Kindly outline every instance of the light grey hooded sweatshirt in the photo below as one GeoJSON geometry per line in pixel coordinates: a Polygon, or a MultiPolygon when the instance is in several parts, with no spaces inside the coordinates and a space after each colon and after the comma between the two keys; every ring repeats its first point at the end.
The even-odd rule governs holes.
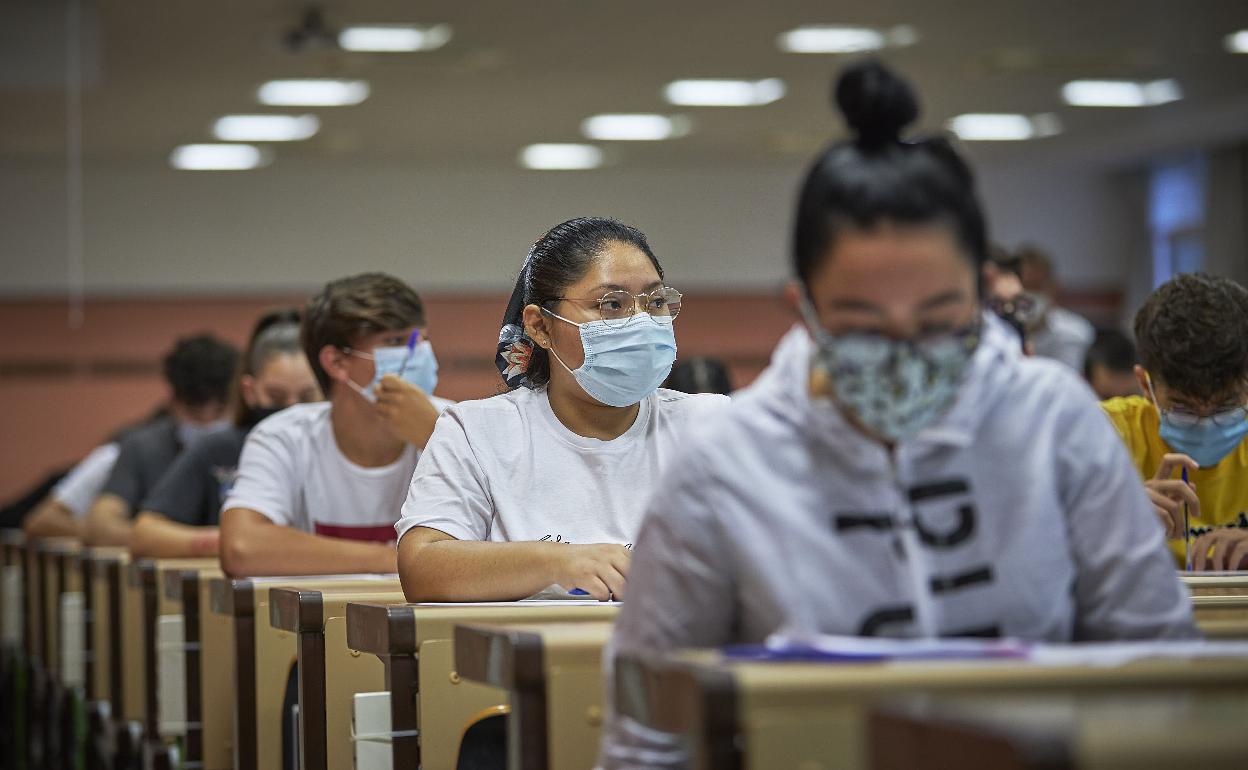
{"type": "MultiPolygon", "coordinates": [[[[830,401],[809,396],[809,373],[814,344],[805,328],[794,328],[782,340],[767,371],[683,449],[652,494],[631,567],[627,593],[608,654],[630,653],[760,642],[772,633],[905,636],[1002,636],[1044,642],[1195,637],[1188,593],[1177,578],[1157,521],[1125,448],[1086,385],[1060,363],[1022,357],[1016,336],[995,318],[985,315],[984,335],[956,401],[940,420],[891,450],[852,427],[830,401]]],[[[604,735],[603,761],[609,768],[680,763],[668,742],[615,718],[604,735]]]]}

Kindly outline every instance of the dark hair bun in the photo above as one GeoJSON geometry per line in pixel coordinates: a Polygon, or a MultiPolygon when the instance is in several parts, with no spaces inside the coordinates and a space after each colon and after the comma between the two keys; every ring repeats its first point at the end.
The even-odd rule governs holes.
{"type": "Polygon", "coordinates": [[[850,127],[857,136],[858,143],[865,146],[876,146],[897,141],[903,129],[917,119],[920,110],[917,97],[908,83],[877,60],[869,59],[849,65],[843,70],[836,83],[834,92],[835,102],[850,127]]]}

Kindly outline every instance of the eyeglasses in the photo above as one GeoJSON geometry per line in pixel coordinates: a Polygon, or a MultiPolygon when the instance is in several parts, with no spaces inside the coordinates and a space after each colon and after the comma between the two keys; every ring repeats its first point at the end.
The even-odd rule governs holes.
{"type": "Polygon", "coordinates": [[[634,316],[639,307],[652,317],[664,317],[674,319],[680,314],[682,293],[668,286],[654,291],[635,295],[623,290],[612,291],[597,299],[558,297],[554,299],[581,303],[596,307],[602,320],[610,325],[622,325],[634,316]]]}
{"type": "Polygon", "coordinates": [[[1248,405],[1224,408],[1207,415],[1201,415],[1189,410],[1173,408],[1158,410],[1174,425],[1180,427],[1194,427],[1206,419],[1218,427],[1232,427],[1248,419],[1248,405]]]}

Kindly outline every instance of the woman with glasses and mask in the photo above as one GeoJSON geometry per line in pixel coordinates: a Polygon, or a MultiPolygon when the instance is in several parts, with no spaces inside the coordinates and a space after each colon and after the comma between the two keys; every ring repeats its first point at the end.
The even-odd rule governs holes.
{"type": "MultiPolygon", "coordinates": [[[[1181,637],[1195,634],[1186,593],[1178,582],[1135,471],[1089,390],[1063,365],[1024,357],[1015,335],[979,303],[979,278],[987,250],[985,224],[968,165],[942,137],[903,141],[901,131],[918,117],[918,102],[907,84],[877,62],[862,62],[845,70],[834,93],[853,135],[819,154],[801,186],[792,245],[795,280],[788,293],[800,321],[781,342],[767,371],[735,399],[727,414],[692,439],[652,495],[637,546],[628,596],[615,627],[613,654],[647,655],[668,649],[762,642],[774,633],[909,637],[997,636],[1046,641],[1181,637]]],[[[681,753],[646,727],[615,717],[608,732],[604,763],[615,767],[680,765],[681,753]]]]}
{"type": "Polygon", "coordinates": [[[643,232],[609,218],[580,218],[556,226],[534,244],[522,268],[504,318],[496,362],[509,392],[487,399],[452,405],[440,418],[417,467],[396,530],[399,537],[399,572],[409,601],[477,601],[521,599],[552,587],[602,600],[624,598],[633,541],[640,526],[644,499],[690,429],[728,403],[722,395],[688,395],[660,389],[676,358],[675,321],[681,310],[681,293],[664,284],[663,271],[643,232]]]}

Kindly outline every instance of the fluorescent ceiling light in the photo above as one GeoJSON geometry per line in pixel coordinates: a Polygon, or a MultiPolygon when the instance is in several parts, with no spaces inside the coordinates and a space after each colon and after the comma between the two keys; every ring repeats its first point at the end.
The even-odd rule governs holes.
{"type": "Polygon", "coordinates": [[[268,163],[269,157],[260,148],[246,144],[187,144],[175,148],[168,159],[173,168],[184,170],[210,170],[227,171],[256,169],[268,163]]]}
{"type": "Polygon", "coordinates": [[[1019,141],[1040,138],[1060,133],[1061,125],[1056,115],[1046,114],[1031,116],[1019,114],[993,113],[971,113],[957,116],[948,121],[947,127],[964,141],[1019,141]]]}
{"type": "Polygon", "coordinates": [[[688,135],[690,127],[688,119],[682,116],[669,117],[657,114],[602,114],[585,119],[581,125],[582,132],[587,138],[597,140],[634,141],[658,141],[688,135]]]}
{"type": "Polygon", "coordinates": [[[880,31],[864,27],[856,27],[825,25],[811,25],[801,27],[782,33],[778,37],[777,44],[782,51],[790,53],[849,53],[879,50],[885,46],[885,37],[880,31]]]}
{"type": "Polygon", "coordinates": [[[1248,54],[1248,28],[1228,35],[1225,39],[1225,47],[1230,53],[1248,54]]]}
{"type": "Polygon", "coordinates": [[[227,115],[218,119],[214,124],[213,133],[217,139],[228,142],[271,141],[296,141],[310,138],[318,132],[320,125],[319,119],[314,115],[227,115]]]}
{"type": "Polygon", "coordinates": [[[338,44],[344,50],[358,52],[410,52],[435,50],[445,45],[452,38],[452,28],[446,24],[429,25],[387,24],[349,26],[342,30],[338,37],[338,44]]]}
{"type": "Polygon", "coordinates": [[[1176,101],[1182,98],[1182,91],[1177,81],[1170,79],[1147,82],[1120,80],[1078,80],[1067,83],[1062,89],[1063,100],[1073,106],[1118,107],[1139,107],[1154,106],[1176,101]]]}
{"type": "Polygon", "coordinates": [[[602,165],[603,155],[600,149],[592,145],[564,143],[540,143],[527,146],[520,153],[519,162],[526,168],[538,170],[583,170],[596,168],[602,165]]]}
{"type": "Polygon", "coordinates": [[[667,101],[673,104],[685,106],[761,106],[777,101],[785,95],[785,83],[776,77],[757,81],[721,79],[689,79],[673,81],[664,88],[664,95],[667,101]]]}
{"type": "Polygon", "coordinates": [[[288,79],[265,82],[258,90],[258,98],[261,103],[274,106],[345,106],[358,104],[367,98],[370,92],[368,82],[360,80],[313,79],[288,79]]]}

